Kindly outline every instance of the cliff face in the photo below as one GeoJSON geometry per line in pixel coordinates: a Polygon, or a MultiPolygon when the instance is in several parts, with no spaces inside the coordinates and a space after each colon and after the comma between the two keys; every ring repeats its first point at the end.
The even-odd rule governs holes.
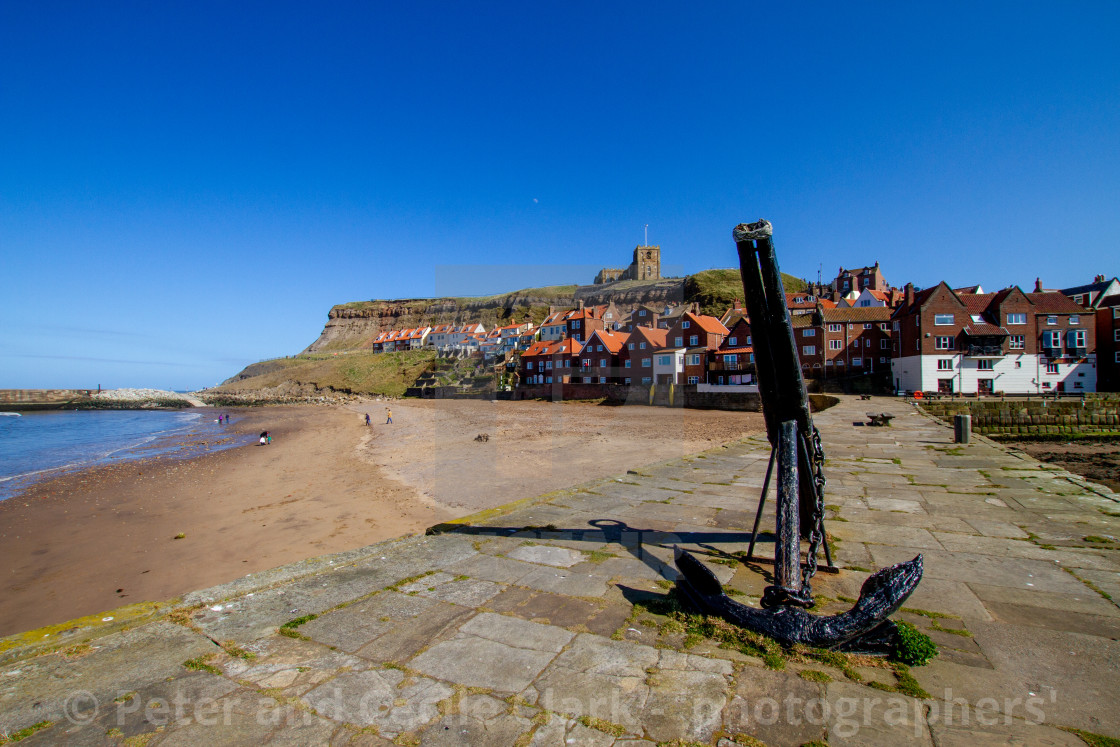
{"type": "Polygon", "coordinates": [[[496,296],[472,298],[404,299],[350,303],[336,306],[330,310],[323,332],[303,353],[368,349],[377,335],[383,331],[444,324],[465,324],[469,322],[480,322],[488,327],[530,320],[537,324],[547,316],[549,307],[564,308],[576,307],[581,300],[585,305],[605,304],[612,300],[625,312],[641,304],[680,303],[684,297],[684,279],[665,279],[653,281],[628,281],[602,286],[560,286],[523,290],[496,296]]]}

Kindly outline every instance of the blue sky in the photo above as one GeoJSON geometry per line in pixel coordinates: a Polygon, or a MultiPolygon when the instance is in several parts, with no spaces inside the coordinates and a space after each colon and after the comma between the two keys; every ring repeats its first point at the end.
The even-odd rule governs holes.
{"type": "Polygon", "coordinates": [[[682,273],[736,264],[730,229],[740,221],[770,218],[783,271],[806,277],[879,261],[890,283],[1011,285],[1065,287],[1120,273],[1120,3],[853,3],[551,3],[7,2],[0,13],[0,387],[146,386],[182,389],[213,385],[254,360],[298,352],[317,337],[332,304],[367,299],[487,294],[547,283],[589,283],[600,266],[625,266],[646,225],[667,264],[682,273]]]}

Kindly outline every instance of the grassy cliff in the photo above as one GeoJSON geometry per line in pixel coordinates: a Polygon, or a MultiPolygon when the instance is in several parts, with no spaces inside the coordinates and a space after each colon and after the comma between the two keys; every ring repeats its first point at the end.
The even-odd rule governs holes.
{"type": "Polygon", "coordinates": [[[318,391],[327,390],[356,394],[399,396],[422,374],[430,368],[436,357],[435,351],[421,350],[379,354],[360,352],[332,354],[314,354],[269,360],[252,365],[208,394],[251,395],[262,398],[282,398],[312,395],[318,391]]]}
{"type": "MultiPolygon", "coordinates": [[[[713,269],[688,276],[685,280],[685,299],[687,303],[695,302],[699,303],[701,313],[718,317],[731,306],[735,299],[743,300],[744,294],[740,271],[736,269],[713,269]]],[[[807,281],[782,273],[783,288],[788,292],[799,292],[807,287],[807,281]]]]}

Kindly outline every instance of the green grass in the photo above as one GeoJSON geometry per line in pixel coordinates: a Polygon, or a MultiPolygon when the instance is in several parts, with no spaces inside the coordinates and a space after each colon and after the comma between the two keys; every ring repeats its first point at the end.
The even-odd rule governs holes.
{"type": "Polygon", "coordinates": [[[1084,742],[1091,747],[1120,747],[1120,739],[1081,730],[1070,727],[1057,727],[1077,736],[1084,742]]]}
{"type": "Polygon", "coordinates": [[[182,663],[183,668],[193,671],[201,671],[213,674],[220,675],[222,671],[208,663],[210,656],[207,656],[202,656],[187,660],[182,663]]]}
{"type": "Polygon", "coordinates": [[[42,721],[25,728],[7,735],[0,733],[0,745],[5,745],[21,741],[44,729],[51,727],[54,724],[50,721],[42,721]]]}
{"type": "MultiPolygon", "coordinates": [[[[320,389],[331,389],[369,395],[401,396],[437,358],[433,349],[376,354],[369,352],[350,352],[336,356],[319,354],[280,359],[252,365],[242,372],[247,378],[221,386],[208,392],[205,400],[221,404],[222,395],[235,397],[238,393],[278,386],[291,382],[314,384],[320,389]]],[[[226,404],[238,404],[234,399],[226,404]]]]}
{"type": "MultiPolygon", "coordinates": [[[[740,271],[736,269],[713,269],[694,274],[685,279],[684,295],[686,303],[697,302],[702,313],[718,317],[731,307],[735,299],[744,299],[744,293],[740,271]]],[[[799,292],[806,288],[807,284],[804,280],[782,273],[782,280],[785,292],[799,292]]]]}

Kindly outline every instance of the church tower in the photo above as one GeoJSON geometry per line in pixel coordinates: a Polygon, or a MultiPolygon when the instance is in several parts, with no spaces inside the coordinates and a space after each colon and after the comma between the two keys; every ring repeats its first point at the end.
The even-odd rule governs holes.
{"type": "Polygon", "coordinates": [[[655,280],[661,278],[660,263],[660,246],[640,245],[634,249],[634,260],[631,266],[633,273],[633,278],[639,280],[655,280]]]}

